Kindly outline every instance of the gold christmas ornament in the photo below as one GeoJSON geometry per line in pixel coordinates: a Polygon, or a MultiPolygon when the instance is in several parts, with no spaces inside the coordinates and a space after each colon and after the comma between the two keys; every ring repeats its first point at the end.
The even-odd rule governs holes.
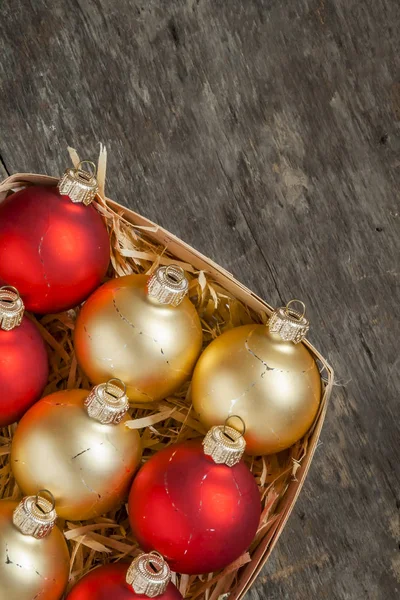
{"type": "Polygon", "coordinates": [[[16,481],[24,494],[32,494],[39,488],[51,489],[56,501],[59,517],[72,520],[84,520],[96,517],[116,508],[124,500],[141,457],[141,444],[138,432],[125,426],[127,419],[128,401],[122,382],[110,381],[97,386],[90,392],[83,390],[74,390],[57,392],[42,399],[29,410],[19,423],[12,442],[11,465],[16,481]]]}
{"type": "Polygon", "coordinates": [[[171,266],[158,268],[150,278],[145,275],[130,275],[111,280],[97,290],[84,304],[77,319],[74,338],[77,360],[91,382],[98,383],[112,377],[120,378],[126,383],[128,396],[131,400],[142,402],[160,400],[175,392],[190,377],[202,346],[202,328],[197,312],[187,296],[188,282],[181,267],[171,266]]]}
{"type": "Polygon", "coordinates": [[[320,374],[315,360],[302,341],[310,326],[304,315],[291,307],[292,301],[287,306],[276,310],[271,317],[268,325],[246,325],[225,332],[209,345],[198,360],[192,379],[192,398],[193,406],[201,421],[207,428],[224,423],[227,417],[232,416],[231,424],[234,428],[234,415],[238,415],[246,425],[245,437],[247,453],[253,455],[271,454],[288,448],[303,436],[311,426],[316,416],[320,402],[322,389],[320,374]]]}
{"type": "MultiPolygon", "coordinates": [[[[55,525],[57,515],[54,509],[54,503],[50,502],[40,495],[25,497],[20,503],[9,500],[0,500],[0,555],[2,559],[0,563],[0,598],[6,600],[32,600],[36,598],[42,600],[60,600],[68,581],[70,560],[68,549],[64,536],[55,525]]],[[[47,492],[43,489],[40,493],[47,492]]]]}

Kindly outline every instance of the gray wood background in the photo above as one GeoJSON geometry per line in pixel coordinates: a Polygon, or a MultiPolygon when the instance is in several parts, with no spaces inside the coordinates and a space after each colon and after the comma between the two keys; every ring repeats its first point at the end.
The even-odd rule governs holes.
{"type": "Polygon", "coordinates": [[[399,511],[399,303],[400,65],[400,5],[398,0],[104,0],[1,0],[0,5],[0,149],[2,174],[25,171],[60,174],[70,161],[65,148],[70,144],[86,157],[97,157],[100,139],[109,147],[108,195],[155,220],[214,259],[275,306],[295,296],[306,301],[313,326],[310,337],[335,367],[338,382],[308,482],[275,552],[249,595],[250,600],[391,600],[400,596],[399,511]]]}

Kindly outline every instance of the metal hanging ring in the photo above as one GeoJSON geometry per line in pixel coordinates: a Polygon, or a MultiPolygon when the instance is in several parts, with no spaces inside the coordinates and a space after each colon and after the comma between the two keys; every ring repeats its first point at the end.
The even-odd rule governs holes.
{"type": "Polygon", "coordinates": [[[150,562],[153,566],[157,567],[157,572],[159,573],[163,568],[164,563],[165,565],[165,560],[163,556],[157,551],[153,550],[148,553],[149,556],[154,556],[160,559],[161,563],[162,564],[153,563],[151,560],[151,558],[149,558],[149,564],[150,562]]]}
{"type": "Polygon", "coordinates": [[[110,393],[108,389],[108,386],[112,384],[112,382],[116,382],[119,384],[115,387],[119,387],[123,389],[120,390],[123,392],[123,396],[125,396],[127,390],[126,385],[121,379],[117,378],[111,378],[106,382],[105,391],[108,393],[110,393]]]}
{"type": "Polygon", "coordinates": [[[20,295],[18,290],[16,287],[9,285],[5,285],[1,287],[0,288],[0,293],[2,290],[14,292],[15,293],[17,297],[16,299],[17,301],[20,297],[20,295]]]}
{"type": "Polygon", "coordinates": [[[77,168],[78,171],[82,171],[89,174],[92,177],[96,177],[97,172],[97,168],[95,163],[93,161],[87,160],[83,160],[78,163],[77,168]],[[91,165],[92,169],[93,170],[83,169],[80,167],[84,164],[91,165]]]}
{"type": "Polygon", "coordinates": [[[165,270],[165,276],[169,278],[175,283],[180,283],[185,277],[185,273],[182,267],[181,267],[177,265],[168,265],[165,270]]]}
{"type": "Polygon", "coordinates": [[[55,508],[56,502],[53,494],[47,489],[42,489],[37,492],[37,493],[35,497],[35,503],[38,508],[46,515],[51,513],[55,508]],[[52,506],[51,507],[47,512],[40,506],[39,502],[39,498],[41,493],[45,493],[50,497],[52,506]]]}
{"type": "Polygon", "coordinates": [[[148,553],[148,554],[157,556],[158,557],[163,561],[165,562],[165,560],[162,554],[157,551],[153,550],[148,553]]]}
{"type": "Polygon", "coordinates": [[[246,431],[246,425],[243,419],[243,418],[238,415],[229,415],[226,419],[224,423],[223,430],[223,432],[226,436],[226,429],[228,421],[233,418],[236,418],[240,420],[243,426],[243,432],[242,430],[241,435],[243,438],[246,431]]]}
{"type": "Polygon", "coordinates": [[[297,317],[301,320],[305,317],[306,310],[306,306],[304,302],[300,300],[296,299],[291,299],[287,304],[285,308],[287,314],[291,314],[290,311],[290,305],[294,303],[299,303],[302,307],[303,312],[301,313],[296,312],[298,311],[294,311],[294,314],[291,315],[297,317]]]}

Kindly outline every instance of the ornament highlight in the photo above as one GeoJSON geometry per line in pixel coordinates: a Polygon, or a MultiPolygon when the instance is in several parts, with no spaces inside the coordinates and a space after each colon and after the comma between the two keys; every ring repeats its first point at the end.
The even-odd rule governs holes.
{"type": "Polygon", "coordinates": [[[11,286],[2,286],[0,290],[0,427],[5,427],[19,420],[32,404],[40,398],[48,380],[48,359],[45,344],[37,328],[24,314],[24,305],[17,290],[11,286]]]}
{"type": "Polygon", "coordinates": [[[212,572],[222,569],[241,556],[247,549],[255,536],[259,523],[261,511],[260,494],[252,474],[241,458],[245,447],[243,436],[231,427],[224,425],[210,430],[204,440],[193,440],[172,445],[154,455],[141,469],[133,482],[129,498],[129,519],[134,536],[146,551],[156,550],[164,556],[173,571],[188,574],[198,574],[212,572]]]}
{"type": "Polygon", "coordinates": [[[64,536],[55,525],[57,517],[53,503],[38,494],[45,492],[52,496],[47,490],[41,490],[37,495],[24,498],[20,503],[9,500],[0,500],[0,555],[5,558],[0,563],[0,597],[9,600],[31,600],[36,597],[45,600],[60,600],[68,581],[69,573],[69,552],[64,536]]]}
{"type": "Polygon", "coordinates": [[[144,275],[128,275],[111,280],[98,289],[84,304],[77,319],[74,337],[77,360],[91,382],[97,383],[111,377],[118,377],[126,383],[128,396],[131,400],[142,402],[160,400],[176,391],[190,376],[202,347],[202,327],[195,308],[187,296],[188,282],[181,267],[171,266],[158,268],[151,277],[144,275]]]}
{"type": "Polygon", "coordinates": [[[197,363],[192,380],[192,400],[194,409],[205,426],[210,427],[223,423],[225,419],[233,414],[240,416],[246,424],[246,453],[253,455],[271,454],[289,448],[304,435],[312,425],[318,411],[322,390],[320,374],[313,356],[301,341],[308,331],[309,323],[305,316],[291,307],[292,301],[286,306],[276,310],[269,321],[269,325],[246,325],[227,331],[213,341],[202,354],[197,363]]]}
{"type": "Polygon", "coordinates": [[[66,600],[132,600],[136,598],[152,598],[156,597],[160,600],[182,600],[182,596],[175,586],[170,582],[171,574],[169,567],[162,557],[156,553],[140,554],[130,565],[122,563],[111,564],[94,569],[80,580],[69,594],[66,600]]]}
{"type": "Polygon", "coordinates": [[[27,412],[19,424],[13,439],[11,453],[11,466],[16,480],[23,493],[30,494],[40,487],[53,490],[59,516],[71,520],[84,520],[96,517],[118,507],[127,495],[132,478],[141,458],[141,444],[138,432],[124,426],[127,420],[128,400],[122,382],[110,382],[97,385],[91,392],[77,389],[57,392],[42,399],[27,412]]]}
{"type": "Polygon", "coordinates": [[[72,308],[81,303],[99,285],[107,270],[110,256],[108,233],[102,218],[94,206],[89,206],[97,191],[97,183],[93,174],[89,173],[82,168],[84,161],[75,169],[68,169],[59,183],[59,187],[31,186],[13,194],[0,204],[0,281],[17,287],[28,310],[41,314],[58,312],[72,308]]]}

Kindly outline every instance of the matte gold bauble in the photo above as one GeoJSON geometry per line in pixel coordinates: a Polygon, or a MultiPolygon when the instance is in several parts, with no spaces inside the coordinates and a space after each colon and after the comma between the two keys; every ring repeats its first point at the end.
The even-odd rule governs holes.
{"type": "Polygon", "coordinates": [[[18,503],[10,500],[0,500],[0,596],[1,600],[60,600],[68,581],[70,561],[67,545],[64,536],[56,526],[44,538],[38,539],[32,535],[24,534],[13,522],[13,514],[18,507],[18,503]]]}
{"type": "Polygon", "coordinates": [[[78,317],[75,330],[75,349],[78,362],[92,383],[98,383],[112,377],[120,378],[125,382],[129,399],[141,402],[159,400],[175,392],[191,375],[202,346],[202,330],[200,321],[194,306],[185,295],[188,287],[187,281],[178,267],[160,267],[151,278],[144,275],[130,275],[111,280],[97,290],[85,303],[78,317]]]}
{"type": "MultiPolygon", "coordinates": [[[[212,342],[202,354],[195,369],[192,381],[192,399],[194,408],[205,427],[223,424],[229,415],[238,415],[245,423],[246,452],[253,455],[271,454],[288,448],[303,436],[311,426],[317,413],[321,397],[321,379],[317,365],[313,357],[301,340],[308,328],[308,323],[303,315],[291,309],[289,306],[279,309],[271,319],[269,328],[263,325],[246,325],[227,331],[212,342]]],[[[234,416],[229,423],[234,426],[234,416]]]]}
{"type": "Polygon", "coordinates": [[[19,423],[12,442],[11,465],[16,480],[23,493],[30,494],[41,488],[50,489],[54,495],[59,516],[72,520],[84,520],[99,516],[117,507],[124,499],[141,457],[141,444],[138,432],[125,427],[128,399],[118,387],[110,383],[97,386],[91,393],[84,390],[61,391],[45,397],[30,409],[19,423]]]}

